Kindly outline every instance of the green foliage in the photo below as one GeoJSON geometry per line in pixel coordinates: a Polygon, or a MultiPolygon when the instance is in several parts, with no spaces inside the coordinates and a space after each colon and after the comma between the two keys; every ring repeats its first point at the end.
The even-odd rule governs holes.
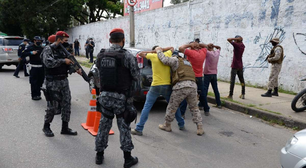
{"type": "Polygon", "coordinates": [[[104,19],[113,18],[117,15],[122,15],[123,9],[123,4],[118,0],[46,0],[42,1],[32,0],[0,0],[0,31],[1,31],[9,35],[25,35],[30,39],[37,35],[47,38],[50,35],[54,33],[59,30],[67,30],[72,24],[72,20],[76,20],[81,24],[87,24],[85,23],[100,21],[103,17],[104,19]]]}

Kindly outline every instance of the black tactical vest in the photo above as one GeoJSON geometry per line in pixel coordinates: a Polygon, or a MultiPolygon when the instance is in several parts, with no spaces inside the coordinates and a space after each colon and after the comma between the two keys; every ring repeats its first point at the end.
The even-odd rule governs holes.
{"type": "MultiPolygon", "coordinates": [[[[58,67],[52,68],[45,68],[46,74],[46,75],[53,76],[68,76],[68,74],[69,66],[64,63],[62,64],[58,67]]],[[[67,58],[67,57],[63,51],[60,50],[62,49],[58,49],[54,46],[56,45],[51,45],[50,47],[54,56],[54,59],[63,59],[67,58]]]]}
{"type": "Polygon", "coordinates": [[[100,62],[98,62],[99,64],[100,82],[101,88],[100,86],[101,91],[107,91],[121,93],[128,93],[126,92],[130,89],[132,82],[132,78],[129,69],[125,67],[124,63],[125,57],[125,50],[115,51],[106,51],[102,50],[99,54],[98,57],[100,57],[100,62]]]}

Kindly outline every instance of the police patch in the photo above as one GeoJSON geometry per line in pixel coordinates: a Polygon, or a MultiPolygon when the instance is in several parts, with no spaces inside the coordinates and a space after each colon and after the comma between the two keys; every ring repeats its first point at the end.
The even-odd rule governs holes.
{"type": "Polygon", "coordinates": [[[115,68],[116,66],[116,60],[113,58],[107,58],[106,60],[104,57],[101,61],[101,67],[108,68],[115,68]]]}

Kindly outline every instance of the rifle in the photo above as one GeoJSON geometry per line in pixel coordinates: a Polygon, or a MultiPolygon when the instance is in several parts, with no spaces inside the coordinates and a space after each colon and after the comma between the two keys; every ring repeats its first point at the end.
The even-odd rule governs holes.
{"type": "Polygon", "coordinates": [[[64,46],[60,43],[59,44],[59,45],[67,56],[68,56],[68,60],[69,58],[73,63],[72,68],[70,68],[69,73],[70,74],[74,73],[75,72],[80,69],[82,70],[82,76],[85,81],[89,83],[90,79],[89,78],[81,66],[72,54],[69,53],[64,46]]]}

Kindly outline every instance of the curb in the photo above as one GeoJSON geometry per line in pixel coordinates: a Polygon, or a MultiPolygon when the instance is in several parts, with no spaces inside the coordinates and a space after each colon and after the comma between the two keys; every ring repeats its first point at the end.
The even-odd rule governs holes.
{"type": "MultiPolygon", "coordinates": [[[[271,113],[258,109],[252,107],[248,107],[240,104],[225,100],[220,100],[223,101],[222,106],[232,110],[236,111],[262,119],[266,121],[276,121],[277,124],[285,126],[291,128],[300,130],[306,128],[306,122],[302,121],[301,121],[287,117],[284,117],[284,116],[271,113]]],[[[207,99],[209,103],[211,103],[215,104],[215,98],[211,96],[207,96],[207,99]]]]}

